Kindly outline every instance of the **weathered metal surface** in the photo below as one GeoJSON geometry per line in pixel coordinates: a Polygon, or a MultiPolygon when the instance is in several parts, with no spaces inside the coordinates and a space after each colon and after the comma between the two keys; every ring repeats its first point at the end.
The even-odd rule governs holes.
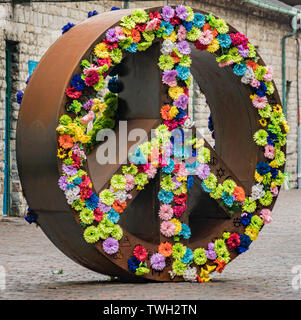
{"type": "MultiPolygon", "coordinates": [[[[30,208],[37,213],[39,225],[52,242],[70,258],[84,266],[98,272],[119,277],[126,280],[137,281],[145,279],[160,281],[169,281],[168,267],[162,272],[153,271],[141,278],[136,276],[128,271],[127,261],[137,243],[146,246],[150,252],[156,252],[159,241],[165,239],[159,233],[158,207],[157,194],[159,187],[159,176],[148,184],[145,190],[134,194],[121,218],[120,223],[124,231],[124,236],[120,242],[120,251],[112,257],[104,253],[100,243],[93,245],[86,243],[83,237],[83,231],[79,224],[78,216],[67,203],[63,192],[59,190],[57,183],[60,176],[60,167],[57,158],[57,138],[56,129],[59,117],[63,114],[66,101],[64,90],[69,84],[71,77],[79,72],[79,64],[82,59],[88,57],[95,44],[101,40],[106,30],[117,24],[122,17],[131,13],[133,9],[108,12],[95,16],[72,28],[55,42],[44,55],[33,74],[24,94],[19,117],[17,132],[17,157],[18,167],[24,193],[30,208]]],[[[201,52],[192,47],[192,73],[205,94],[211,110],[215,126],[216,152],[212,151],[215,159],[210,165],[213,172],[220,176],[221,181],[230,175],[249,191],[252,184],[256,163],[263,158],[262,151],[253,143],[252,134],[259,128],[257,111],[251,106],[250,89],[237,79],[229,67],[219,69],[213,55],[201,52]]],[[[161,84],[160,73],[157,64],[159,53],[159,46],[155,43],[152,49],[138,55],[134,58],[129,55],[123,60],[123,72],[119,79],[124,80],[125,88],[121,95],[121,106],[120,119],[129,121],[129,127],[145,128],[148,132],[160,123],[160,105],[170,102],[166,92],[161,84]]],[[[198,246],[206,247],[207,243],[215,237],[220,237],[224,231],[240,230],[238,219],[230,219],[226,212],[214,201],[201,191],[199,179],[195,178],[195,183],[189,194],[188,209],[185,218],[192,228],[192,238],[185,242],[193,249],[198,246]]],[[[86,168],[92,180],[96,193],[107,185],[112,175],[120,170],[120,165],[99,165],[96,160],[96,150],[89,155],[86,168]]],[[[276,90],[272,98],[277,103],[281,103],[276,90]]],[[[151,7],[151,11],[160,9],[151,7]]],[[[167,259],[167,266],[172,262],[167,259]]],[[[175,281],[182,280],[176,277],[175,281]]]]}

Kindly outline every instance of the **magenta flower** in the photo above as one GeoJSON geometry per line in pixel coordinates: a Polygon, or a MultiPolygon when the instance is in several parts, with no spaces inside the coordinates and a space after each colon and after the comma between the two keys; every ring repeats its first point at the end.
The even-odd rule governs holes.
{"type": "Polygon", "coordinates": [[[106,33],[106,39],[111,42],[115,42],[118,41],[117,33],[116,32],[115,28],[113,28],[109,29],[106,33]]]}

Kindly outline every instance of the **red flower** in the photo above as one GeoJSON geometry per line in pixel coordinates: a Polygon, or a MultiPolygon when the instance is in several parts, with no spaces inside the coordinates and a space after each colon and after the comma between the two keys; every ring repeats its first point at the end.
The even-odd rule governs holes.
{"type": "Polygon", "coordinates": [[[157,11],[153,12],[152,11],[149,15],[150,19],[153,20],[154,18],[161,19],[162,18],[159,12],[157,11]]]}
{"type": "Polygon", "coordinates": [[[91,74],[85,78],[85,83],[86,85],[91,87],[96,83],[99,81],[99,74],[96,72],[95,72],[91,74]]]}
{"type": "Polygon", "coordinates": [[[82,182],[78,185],[81,187],[88,187],[91,183],[91,181],[89,177],[85,175],[84,175],[80,178],[82,178],[82,182]]]}
{"type": "Polygon", "coordinates": [[[186,203],[187,199],[187,193],[185,194],[183,193],[179,195],[175,195],[174,198],[174,202],[181,205],[186,203]]]}
{"type": "Polygon", "coordinates": [[[226,262],[223,260],[216,259],[215,261],[214,259],[214,263],[217,263],[218,265],[216,269],[214,270],[220,273],[222,273],[222,272],[224,269],[226,265],[226,262]]]}
{"type": "Polygon", "coordinates": [[[137,28],[135,29],[141,32],[144,32],[146,28],[146,24],[144,23],[139,23],[141,24],[137,24],[135,28],[137,28]]]}
{"type": "Polygon", "coordinates": [[[98,222],[99,222],[103,219],[104,213],[99,210],[101,209],[97,208],[96,208],[93,213],[94,215],[94,220],[98,222]]]}
{"type": "Polygon", "coordinates": [[[176,25],[180,24],[181,22],[180,18],[175,14],[173,18],[170,19],[170,23],[175,26],[176,25]]]}
{"type": "Polygon", "coordinates": [[[209,45],[203,45],[202,42],[201,44],[199,40],[196,40],[194,43],[195,47],[200,50],[206,50],[208,46],[209,45]]]}
{"type": "Polygon", "coordinates": [[[86,199],[90,198],[93,193],[92,189],[90,188],[81,188],[80,193],[80,198],[84,203],[85,199],[86,199]]]}
{"type": "Polygon", "coordinates": [[[147,259],[148,253],[146,249],[142,246],[141,245],[137,245],[134,249],[133,253],[135,257],[139,260],[143,262],[144,261],[147,259]]]}
{"type": "Polygon", "coordinates": [[[187,205],[184,204],[183,206],[174,206],[173,209],[174,214],[177,218],[181,217],[186,210],[187,209],[187,205]]]}
{"type": "Polygon", "coordinates": [[[65,91],[66,95],[70,98],[73,99],[77,99],[82,95],[82,91],[78,91],[74,89],[76,88],[72,87],[71,88],[67,88],[65,91]]]}
{"type": "Polygon", "coordinates": [[[109,41],[106,39],[103,40],[103,41],[106,45],[109,51],[110,49],[110,51],[118,47],[118,42],[113,42],[109,41]]]}
{"type": "Polygon", "coordinates": [[[239,246],[240,244],[240,238],[238,234],[236,233],[232,233],[228,239],[227,240],[227,244],[229,248],[229,249],[233,249],[239,246]]]}
{"type": "Polygon", "coordinates": [[[110,67],[112,65],[112,61],[110,57],[109,58],[101,59],[97,59],[97,64],[98,62],[99,66],[104,66],[102,65],[106,64],[110,67]]]}

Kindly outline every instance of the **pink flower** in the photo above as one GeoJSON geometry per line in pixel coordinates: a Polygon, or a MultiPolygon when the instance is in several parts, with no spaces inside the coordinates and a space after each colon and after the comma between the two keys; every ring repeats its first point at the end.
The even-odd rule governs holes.
{"type": "Polygon", "coordinates": [[[262,97],[256,96],[252,101],[254,107],[260,109],[261,109],[265,107],[268,101],[267,97],[266,96],[262,97]]]}
{"type": "Polygon", "coordinates": [[[176,228],[174,224],[170,221],[164,221],[161,223],[160,230],[160,231],[164,236],[169,237],[173,236],[176,228]]]}
{"type": "Polygon", "coordinates": [[[116,35],[119,40],[122,40],[126,38],[126,37],[122,28],[123,27],[117,26],[115,28],[116,35]]]}
{"type": "Polygon", "coordinates": [[[260,85],[260,81],[255,78],[253,78],[250,82],[251,86],[255,88],[258,88],[260,85]]]}
{"type": "Polygon", "coordinates": [[[270,190],[271,192],[274,197],[278,195],[278,187],[276,186],[272,188],[270,188],[270,190]]]}
{"type": "Polygon", "coordinates": [[[95,116],[93,111],[89,111],[88,114],[87,114],[84,116],[79,120],[82,124],[86,124],[88,123],[94,119],[94,115],[95,116]]]}
{"type": "Polygon", "coordinates": [[[86,76],[92,75],[94,73],[98,71],[98,67],[95,65],[93,64],[89,67],[84,69],[83,72],[86,76]]]}
{"type": "Polygon", "coordinates": [[[263,80],[266,81],[272,81],[273,79],[273,72],[271,68],[269,67],[268,66],[266,74],[263,76],[263,80]]]}
{"type": "Polygon", "coordinates": [[[266,144],[268,145],[265,145],[265,149],[264,156],[269,159],[274,159],[275,151],[275,150],[274,146],[270,145],[266,144]]]}
{"type": "Polygon", "coordinates": [[[219,67],[225,67],[230,65],[234,63],[234,62],[235,61],[231,60],[226,62],[221,62],[219,63],[219,67]]]}
{"type": "Polygon", "coordinates": [[[199,40],[200,43],[204,45],[209,45],[212,41],[214,37],[213,36],[212,32],[210,30],[206,30],[206,31],[201,33],[201,35],[198,40],[199,40]]]}
{"type": "Polygon", "coordinates": [[[186,28],[182,25],[181,24],[178,30],[177,37],[178,37],[178,41],[182,41],[186,39],[186,33],[187,35],[186,28]]]}
{"type": "Polygon", "coordinates": [[[157,18],[154,18],[154,19],[148,22],[145,29],[147,31],[155,30],[160,22],[161,21],[157,18]]]}
{"type": "Polygon", "coordinates": [[[181,176],[185,177],[189,175],[189,173],[185,167],[185,163],[182,162],[179,166],[179,170],[178,171],[177,176],[181,176]]]}
{"type": "Polygon", "coordinates": [[[85,83],[87,86],[91,86],[91,87],[96,83],[99,81],[99,74],[96,72],[90,74],[88,74],[90,75],[85,78],[85,83]]]}
{"type": "Polygon", "coordinates": [[[125,190],[128,191],[129,191],[133,189],[135,185],[134,181],[134,177],[132,175],[128,174],[125,175],[126,183],[125,190]]]}
{"type": "Polygon", "coordinates": [[[158,213],[161,220],[165,220],[166,221],[171,219],[173,215],[173,210],[171,206],[167,204],[164,204],[160,206],[160,208],[159,213],[158,213]]]}
{"type": "Polygon", "coordinates": [[[157,172],[157,167],[152,165],[150,165],[149,169],[145,171],[145,172],[150,179],[154,178],[157,172]]]}
{"type": "Polygon", "coordinates": [[[265,224],[267,224],[271,222],[272,222],[271,211],[268,209],[262,209],[261,212],[260,216],[265,224]]]}

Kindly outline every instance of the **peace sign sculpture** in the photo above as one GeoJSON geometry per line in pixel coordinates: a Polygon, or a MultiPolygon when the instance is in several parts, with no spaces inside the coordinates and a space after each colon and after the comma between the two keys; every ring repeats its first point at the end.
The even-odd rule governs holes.
{"type": "Polygon", "coordinates": [[[263,225],[271,221],[271,211],[284,178],[285,147],[288,128],[272,78],[272,70],[264,64],[246,37],[217,17],[183,5],[151,8],[112,11],[95,16],[74,27],[60,37],[49,49],[39,63],[30,80],[22,101],[17,130],[17,161],[24,193],[30,207],[36,215],[38,224],[53,243],[71,259],[92,270],[127,280],[186,281],[208,282],[212,271],[222,272],[226,264],[245,251],[256,238],[263,225]],[[206,96],[213,118],[216,145],[214,149],[200,136],[186,113],[191,79],[191,73],[206,96]],[[115,152],[119,161],[100,164],[98,150],[106,144],[115,152]],[[127,135],[134,129],[143,129],[149,138],[134,146],[135,141],[127,142],[127,135]],[[104,131],[118,134],[114,143],[98,141],[104,131]],[[107,82],[110,92],[102,94],[107,82]],[[118,135],[123,125],[126,132],[118,135]],[[126,152],[120,150],[120,146],[126,146],[126,152]]]}

